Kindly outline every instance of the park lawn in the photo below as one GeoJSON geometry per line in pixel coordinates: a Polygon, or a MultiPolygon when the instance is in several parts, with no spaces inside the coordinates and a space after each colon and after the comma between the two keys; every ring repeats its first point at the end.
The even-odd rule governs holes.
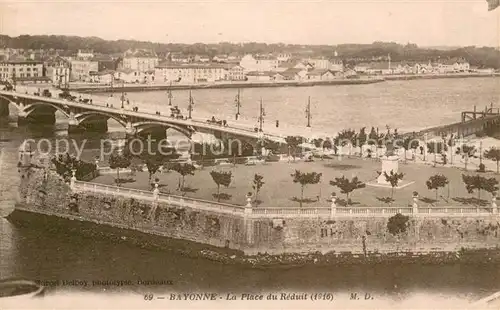
{"type": "MultiPolygon", "coordinates": [[[[221,192],[231,195],[230,199],[224,202],[241,205],[246,203],[245,195],[252,190],[252,181],[255,174],[261,174],[265,183],[260,192],[258,198],[261,202],[260,207],[298,207],[299,203],[291,200],[294,196],[300,198],[300,185],[292,181],[291,174],[297,169],[303,172],[317,172],[322,173],[321,182],[315,185],[307,185],[304,192],[304,197],[314,201],[308,203],[304,203],[302,207],[328,207],[331,192],[335,192],[339,198],[345,199],[345,195],[340,193],[340,189],[329,184],[330,180],[343,175],[349,178],[356,176],[363,182],[374,181],[377,177],[377,171],[381,171],[381,163],[375,160],[343,157],[323,160],[317,159],[313,162],[275,162],[252,166],[239,165],[235,166],[206,167],[201,170],[197,170],[194,176],[185,176],[185,186],[193,189],[185,196],[208,200],[216,200],[211,196],[216,192],[217,188],[209,173],[213,170],[224,171],[232,171],[233,177],[231,185],[227,188],[221,187],[221,192]]],[[[450,181],[449,188],[440,189],[440,198],[436,205],[443,206],[462,205],[451,198],[464,198],[477,197],[477,193],[471,194],[467,193],[462,178],[463,169],[443,167],[433,167],[429,165],[411,163],[405,164],[400,162],[398,171],[404,173],[404,181],[415,182],[405,187],[394,190],[394,202],[393,206],[404,207],[411,203],[413,191],[417,191],[421,198],[435,199],[435,191],[428,190],[425,183],[429,177],[435,174],[444,174],[450,181]]],[[[376,198],[391,197],[391,188],[385,188],[367,186],[351,193],[350,197],[354,206],[368,206],[375,207],[385,205],[376,198]]],[[[157,174],[152,178],[158,177],[161,185],[161,192],[179,195],[183,193],[177,189],[180,177],[178,173],[171,171],[157,174]]],[[[136,181],[129,183],[124,183],[122,187],[150,190],[147,172],[138,172],[132,178],[136,181]]],[[[117,174],[101,175],[92,182],[113,185],[117,174]]],[[[481,199],[490,200],[492,196],[482,190],[481,199]]],[[[498,180],[499,176],[491,172],[480,174],[486,177],[494,177],[498,180]]],[[[129,173],[120,173],[120,178],[129,178],[129,173]]],[[[427,206],[430,202],[420,202],[422,206],[427,206]]],[[[470,171],[466,174],[476,174],[470,171]]]]}

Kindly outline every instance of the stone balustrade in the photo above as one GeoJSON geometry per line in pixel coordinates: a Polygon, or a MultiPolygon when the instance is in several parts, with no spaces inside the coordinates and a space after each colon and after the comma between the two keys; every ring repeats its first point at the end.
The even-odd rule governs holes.
{"type": "Polygon", "coordinates": [[[243,217],[260,218],[338,218],[361,217],[389,217],[399,213],[408,216],[434,217],[447,216],[475,216],[479,217],[499,215],[495,194],[493,197],[491,205],[487,206],[434,206],[418,207],[418,193],[413,194],[413,205],[402,207],[345,207],[336,205],[337,196],[333,193],[330,199],[331,203],[330,207],[306,207],[302,208],[298,207],[277,208],[269,207],[253,207],[251,192],[246,195],[247,204],[244,206],[192,198],[175,195],[162,194],[156,185],[153,191],[147,191],[87,182],[79,181],[73,176],[70,182],[71,189],[76,192],[91,192],[114,196],[128,197],[140,200],[151,201],[155,207],[159,202],[171,205],[219,213],[238,215],[243,217]]]}

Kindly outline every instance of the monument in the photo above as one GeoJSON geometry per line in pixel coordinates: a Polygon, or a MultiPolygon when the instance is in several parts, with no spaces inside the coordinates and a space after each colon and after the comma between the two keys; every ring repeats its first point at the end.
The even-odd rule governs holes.
{"type": "Polygon", "coordinates": [[[383,185],[390,185],[390,183],[386,181],[385,175],[384,172],[388,174],[389,174],[392,170],[394,174],[398,172],[399,160],[399,156],[394,154],[394,148],[392,144],[387,144],[386,154],[381,158],[382,165],[382,169],[380,174],[378,178],[377,179],[377,183],[383,185]]]}

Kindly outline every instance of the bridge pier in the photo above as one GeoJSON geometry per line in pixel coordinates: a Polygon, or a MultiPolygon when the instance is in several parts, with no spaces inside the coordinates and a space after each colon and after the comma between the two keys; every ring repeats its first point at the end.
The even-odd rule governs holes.
{"type": "Polygon", "coordinates": [[[4,117],[8,117],[9,115],[9,101],[0,98],[0,118],[4,117]]]}
{"type": "Polygon", "coordinates": [[[56,113],[32,113],[28,114],[27,112],[19,112],[18,115],[18,125],[32,124],[49,125],[54,125],[56,121],[55,114],[56,113]]]}
{"type": "Polygon", "coordinates": [[[125,129],[126,139],[133,139],[136,135],[137,131],[135,127],[133,127],[131,122],[127,122],[125,129]]]}
{"type": "Polygon", "coordinates": [[[150,139],[153,141],[154,141],[158,142],[167,138],[166,128],[156,128],[154,129],[137,133],[138,136],[143,139],[150,139]]]}

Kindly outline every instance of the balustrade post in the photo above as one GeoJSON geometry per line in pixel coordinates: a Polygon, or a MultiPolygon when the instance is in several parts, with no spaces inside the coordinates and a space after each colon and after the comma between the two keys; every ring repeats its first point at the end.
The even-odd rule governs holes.
{"type": "Polygon", "coordinates": [[[418,196],[419,198],[418,192],[414,191],[413,194],[412,198],[413,202],[412,207],[412,213],[414,214],[418,214],[418,196]]]}
{"type": "Polygon", "coordinates": [[[158,183],[155,183],[155,187],[153,191],[153,199],[152,206],[150,214],[150,219],[153,220],[155,215],[156,211],[158,205],[159,195],[158,183]]]}
{"type": "Polygon", "coordinates": [[[336,208],[337,208],[336,203],[337,197],[335,192],[334,191],[331,195],[331,202],[330,215],[331,217],[335,217],[336,213],[336,208]]]}
{"type": "Polygon", "coordinates": [[[246,203],[244,211],[245,215],[253,214],[252,213],[252,196],[253,196],[251,192],[248,192],[246,196],[246,200],[247,204],[246,203]]]}
{"type": "Polygon", "coordinates": [[[76,174],[76,169],[72,169],[71,172],[72,170],[72,176],[70,180],[70,186],[71,190],[75,190],[76,174]]]}

